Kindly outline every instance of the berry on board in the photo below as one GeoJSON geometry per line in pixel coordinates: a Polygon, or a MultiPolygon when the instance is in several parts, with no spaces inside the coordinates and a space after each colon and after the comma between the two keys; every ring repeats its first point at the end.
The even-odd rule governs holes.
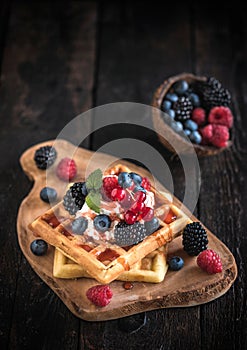
{"type": "Polygon", "coordinates": [[[109,304],[113,296],[112,290],[111,290],[110,286],[106,285],[96,285],[96,286],[89,288],[86,293],[87,298],[95,305],[99,307],[104,307],[109,304]]]}
{"type": "Polygon", "coordinates": [[[77,173],[77,169],[75,161],[72,159],[65,157],[59,163],[56,170],[56,173],[59,178],[64,181],[71,181],[75,177],[77,173]]]}
{"type": "Polygon", "coordinates": [[[180,270],[184,265],[184,262],[182,258],[178,256],[173,256],[175,257],[170,258],[168,262],[169,266],[171,270],[176,271],[180,270]]]}
{"type": "Polygon", "coordinates": [[[222,272],[222,263],[220,257],[214,250],[210,249],[202,251],[197,258],[197,263],[200,268],[210,274],[213,274],[222,272]]]}
{"type": "Polygon", "coordinates": [[[48,249],[48,245],[44,240],[40,239],[37,239],[31,242],[33,243],[30,244],[30,248],[33,254],[37,256],[41,256],[45,255],[48,249]]]}

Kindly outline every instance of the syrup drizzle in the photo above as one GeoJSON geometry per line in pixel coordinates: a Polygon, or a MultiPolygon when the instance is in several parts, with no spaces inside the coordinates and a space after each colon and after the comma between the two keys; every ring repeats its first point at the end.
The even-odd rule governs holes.
{"type": "Polygon", "coordinates": [[[60,231],[61,233],[62,234],[67,237],[72,237],[70,236],[74,237],[73,236],[69,231],[64,228],[60,231]]]}
{"type": "Polygon", "coordinates": [[[92,249],[89,245],[83,244],[79,246],[85,250],[85,251],[90,252],[93,248],[92,249]]]}
{"type": "Polygon", "coordinates": [[[118,257],[118,262],[123,266],[125,271],[129,271],[130,269],[130,267],[127,261],[122,257],[120,257],[119,259],[118,257]]]}
{"type": "Polygon", "coordinates": [[[124,282],[123,284],[123,288],[127,290],[131,290],[134,286],[131,282],[124,282]]]}
{"type": "Polygon", "coordinates": [[[170,224],[171,223],[177,219],[177,217],[174,212],[170,209],[166,216],[165,215],[164,221],[166,224],[170,224]]]}
{"type": "Polygon", "coordinates": [[[97,259],[102,262],[107,261],[112,261],[119,257],[120,256],[116,251],[109,248],[106,248],[106,250],[102,252],[99,253],[99,255],[97,255],[97,259]]]}
{"type": "Polygon", "coordinates": [[[56,228],[59,224],[65,220],[65,218],[61,216],[54,216],[56,215],[49,217],[43,217],[42,219],[50,225],[51,227],[56,228]]]}

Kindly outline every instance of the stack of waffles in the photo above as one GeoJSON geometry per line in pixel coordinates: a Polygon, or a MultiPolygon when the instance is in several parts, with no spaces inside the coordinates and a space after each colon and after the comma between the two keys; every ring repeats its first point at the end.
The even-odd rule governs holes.
{"type": "MultiPolygon", "coordinates": [[[[55,248],[53,271],[54,277],[61,278],[78,278],[82,277],[93,278],[102,284],[106,284],[115,280],[130,281],[138,281],[156,283],[162,282],[168,269],[167,258],[167,251],[168,243],[181,234],[184,228],[190,221],[187,215],[176,206],[172,204],[164,193],[159,192],[151,185],[150,190],[154,199],[154,216],[159,220],[159,226],[156,231],[148,235],[142,240],[134,244],[126,246],[120,246],[114,242],[114,238],[109,240],[105,239],[100,240],[94,239],[87,234],[75,234],[72,229],[73,222],[79,215],[85,216],[88,221],[92,221],[97,214],[87,210],[75,215],[70,215],[64,206],[62,201],[53,207],[30,224],[30,227],[33,232],[55,248]]],[[[122,172],[131,172],[127,167],[120,164],[105,172],[103,176],[117,176],[122,172]]],[[[114,237],[114,227],[110,227],[109,231],[113,231],[111,237],[114,237]]],[[[88,225],[87,230],[92,230],[92,225],[88,225]]]]}

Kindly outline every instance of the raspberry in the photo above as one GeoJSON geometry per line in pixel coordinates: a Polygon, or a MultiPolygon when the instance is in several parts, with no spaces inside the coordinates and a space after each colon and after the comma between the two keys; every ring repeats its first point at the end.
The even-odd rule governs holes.
{"type": "Polygon", "coordinates": [[[73,179],[76,175],[77,173],[77,169],[76,164],[74,160],[69,158],[63,158],[59,163],[56,170],[56,173],[59,178],[64,181],[69,181],[73,179]]]}
{"type": "Polygon", "coordinates": [[[229,139],[229,131],[227,127],[222,125],[212,124],[213,134],[210,140],[210,141],[212,144],[213,145],[220,148],[222,147],[226,147],[227,146],[227,142],[229,139]]]}
{"type": "Polygon", "coordinates": [[[197,258],[197,263],[200,268],[210,274],[213,274],[222,272],[222,265],[220,257],[216,252],[210,249],[202,251],[197,258]]]}
{"type": "Polygon", "coordinates": [[[195,122],[200,126],[204,124],[206,119],[206,112],[203,108],[197,107],[199,108],[195,108],[192,112],[192,114],[191,119],[195,122]]]}
{"type": "Polygon", "coordinates": [[[231,111],[228,107],[220,106],[219,107],[215,107],[210,110],[208,119],[209,123],[214,124],[218,124],[226,126],[226,127],[231,128],[233,124],[233,116],[231,111]]]}
{"type": "Polygon", "coordinates": [[[103,184],[102,189],[101,191],[104,199],[107,200],[113,200],[111,194],[113,190],[114,189],[118,187],[118,180],[117,176],[110,176],[103,178],[103,184]]]}
{"type": "Polygon", "coordinates": [[[96,286],[89,288],[86,293],[87,298],[94,304],[97,306],[102,307],[103,307],[109,304],[113,295],[112,291],[108,285],[96,285],[96,286]]]}
{"type": "Polygon", "coordinates": [[[199,130],[202,137],[202,141],[201,143],[202,145],[206,145],[210,144],[210,141],[213,135],[213,128],[211,124],[208,125],[203,128],[199,130]]]}
{"type": "Polygon", "coordinates": [[[141,186],[142,187],[148,191],[150,191],[151,187],[151,184],[148,178],[144,177],[143,177],[142,181],[141,186]]]}

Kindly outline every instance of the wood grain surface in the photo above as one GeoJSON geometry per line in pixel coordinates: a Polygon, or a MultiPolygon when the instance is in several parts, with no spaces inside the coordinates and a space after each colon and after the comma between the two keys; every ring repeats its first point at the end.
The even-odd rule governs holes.
{"type": "MultiPolygon", "coordinates": [[[[209,248],[218,252],[222,259],[223,269],[221,274],[209,275],[197,267],[196,258],[189,257],[184,253],[180,237],[169,244],[168,253],[169,257],[178,255],[183,257],[186,266],[178,272],[169,271],[163,282],[156,284],[135,282],[133,288],[127,291],[123,287],[123,282],[115,281],[110,284],[113,294],[113,299],[107,307],[101,308],[96,307],[86,298],[86,292],[91,286],[99,284],[94,280],[86,278],[67,280],[54,278],[52,273],[54,254],[54,248],[50,247],[46,256],[40,257],[34,256],[30,250],[30,244],[36,238],[27,226],[38,216],[42,214],[49,208],[49,204],[43,202],[40,198],[40,191],[47,183],[47,173],[37,168],[34,161],[35,151],[42,146],[55,144],[51,140],[31,147],[23,154],[20,160],[23,169],[30,179],[34,181],[34,186],[29,194],[22,203],[19,210],[17,222],[17,229],[20,246],[27,259],[35,271],[53,290],[76,316],[89,321],[109,320],[126,316],[157,308],[193,306],[211,301],[225,293],[233,283],[237,275],[237,269],[234,258],[225,245],[209,231],[209,248]]],[[[99,157],[100,164],[90,160],[94,153],[79,147],[73,156],[78,168],[77,179],[83,179],[89,163],[92,170],[100,168],[104,171],[111,160],[115,159],[103,154],[99,157]]],[[[52,168],[49,169],[49,186],[56,188],[60,201],[65,192],[66,183],[58,179],[55,173],[56,166],[61,159],[73,153],[74,145],[62,140],[56,140],[55,146],[58,156],[52,168]]],[[[147,171],[128,163],[123,163],[128,165],[130,169],[144,175],[148,175],[147,171]]],[[[181,203],[175,198],[173,203],[179,207],[181,203]]]]}

